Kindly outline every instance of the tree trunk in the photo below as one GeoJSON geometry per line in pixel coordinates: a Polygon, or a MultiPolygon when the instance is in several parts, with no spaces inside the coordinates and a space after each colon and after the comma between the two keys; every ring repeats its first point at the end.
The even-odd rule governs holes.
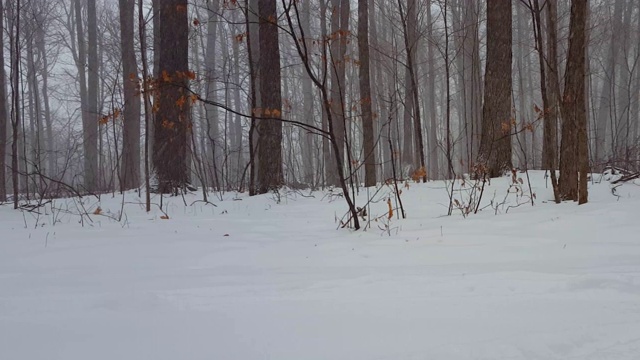
{"type": "MultiPolygon", "coordinates": [[[[242,186],[239,182],[243,168],[242,127],[242,123],[240,115],[236,114],[232,120],[231,133],[231,147],[232,155],[231,159],[232,167],[232,178],[238,187],[242,186]]],[[[234,108],[239,112],[242,106],[240,92],[241,88],[240,75],[240,67],[239,41],[234,39],[232,48],[233,54],[233,80],[235,85],[233,91],[234,108]]],[[[235,23],[239,22],[236,18],[236,12],[233,12],[232,19],[235,23]]],[[[233,27],[234,32],[239,32],[235,24],[233,27]]]]}
{"type": "Polygon", "coordinates": [[[13,55],[13,64],[12,68],[13,76],[13,86],[12,97],[13,101],[12,136],[12,172],[13,194],[13,199],[14,209],[18,209],[19,193],[19,184],[18,176],[19,172],[18,157],[18,147],[20,123],[20,99],[19,95],[20,63],[20,22],[21,18],[19,9],[20,9],[21,0],[16,0],[15,7],[15,32],[13,35],[13,41],[12,45],[14,50],[13,55]]]}
{"type": "Polygon", "coordinates": [[[358,28],[359,72],[360,99],[362,118],[364,159],[365,169],[365,186],[376,186],[376,157],[374,145],[374,122],[372,114],[371,92],[370,69],[369,44],[368,17],[368,0],[358,0],[358,28]]]}
{"type": "MultiPolygon", "coordinates": [[[[459,0],[459,18],[457,26],[454,24],[458,47],[462,51],[456,57],[460,82],[460,93],[462,105],[462,116],[460,120],[462,143],[462,166],[466,172],[470,170],[477,156],[478,149],[480,121],[482,113],[481,72],[480,65],[479,38],[479,8],[480,2],[472,0],[459,0]]],[[[431,14],[427,14],[428,19],[431,14]]]]}
{"type": "MultiPolygon", "coordinates": [[[[402,167],[403,173],[405,169],[416,170],[414,158],[414,144],[413,137],[415,134],[413,130],[413,118],[418,116],[414,110],[414,92],[416,91],[412,77],[412,66],[415,62],[417,46],[416,32],[417,14],[416,5],[416,0],[410,0],[406,2],[402,1],[398,1],[398,7],[401,18],[401,24],[403,28],[403,38],[407,57],[404,75],[404,95],[403,118],[403,130],[402,167]],[[406,6],[406,9],[402,8],[406,6]]],[[[404,174],[402,176],[410,176],[412,173],[404,174]]]]}
{"type": "Polygon", "coordinates": [[[629,166],[628,160],[629,140],[629,136],[631,132],[630,113],[631,92],[630,71],[631,67],[628,63],[628,55],[627,51],[630,52],[629,40],[631,29],[631,16],[633,9],[630,2],[628,2],[625,9],[621,29],[622,34],[619,38],[616,63],[617,63],[619,78],[616,88],[619,89],[617,98],[616,125],[613,139],[614,143],[613,149],[614,153],[614,158],[621,165],[625,167],[629,166]]]}
{"type": "MultiPolygon", "coordinates": [[[[323,173],[324,177],[323,182],[324,186],[335,183],[335,166],[332,154],[332,146],[328,138],[323,136],[322,140],[323,162],[323,173]]],[[[326,21],[327,5],[325,1],[320,1],[320,21],[321,39],[327,39],[327,26],[326,21]]],[[[325,106],[321,106],[322,126],[323,131],[328,131],[329,127],[328,120],[329,116],[325,106]]],[[[331,79],[333,70],[330,66],[329,69],[330,74],[323,73],[322,75],[325,80],[328,75],[331,79]]],[[[322,47],[326,46],[323,42],[322,47]]]]}
{"type": "Polygon", "coordinates": [[[427,0],[427,5],[427,54],[427,109],[426,111],[429,115],[429,119],[428,148],[429,168],[428,173],[431,179],[440,179],[439,162],[439,150],[437,135],[438,129],[437,124],[435,78],[436,80],[435,63],[435,55],[433,31],[434,24],[431,12],[431,0],[427,0]]]}
{"type": "Polygon", "coordinates": [[[83,127],[85,150],[85,186],[88,191],[94,191],[97,189],[98,175],[98,120],[99,116],[98,105],[98,88],[99,84],[98,73],[99,68],[97,30],[96,0],[87,0],[88,59],[87,70],[88,75],[87,90],[87,113],[86,122],[83,127]]]}
{"type": "MultiPolygon", "coordinates": [[[[302,156],[302,180],[306,186],[312,187],[314,183],[314,165],[313,152],[314,144],[317,138],[313,135],[308,133],[305,129],[299,127],[298,131],[300,151],[302,156]]],[[[303,117],[301,121],[307,124],[315,126],[314,119],[315,118],[313,92],[312,82],[308,74],[303,70],[302,76],[303,110],[303,117]]],[[[305,41],[308,47],[313,46],[311,39],[311,16],[310,1],[305,1],[302,3],[301,22],[300,26],[306,35],[305,41]]]]}
{"type": "MultiPolygon", "coordinates": [[[[333,39],[330,44],[331,60],[331,65],[329,70],[331,82],[331,100],[332,118],[334,122],[335,135],[339,153],[338,156],[344,161],[344,153],[346,140],[345,111],[345,59],[349,28],[349,0],[331,0],[331,4],[333,8],[331,14],[331,36],[333,39]]],[[[336,167],[338,163],[334,162],[329,167],[329,177],[328,181],[330,185],[339,185],[340,181],[336,167]]]]}
{"type": "MultiPolygon", "coordinates": [[[[208,102],[217,102],[216,81],[216,54],[218,23],[219,0],[215,0],[207,3],[207,9],[208,19],[204,66],[205,76],[205,86],[206,98],[208,102]]],[[[209,165],[212,166],[212,178],[216,188],[220,189],[219,176],[218,172],[221,166],[219,158],[220,137],[219,134],[219,115],[217,107],[209,103],[205,103],[206,127],[206,134],[210,148],[208,154],[203,157],[209,160],[209,165]]]]}
{"type": "MultiPolygon", "coordinates": [[[[555,203],[560,203],[560,196],[557,183],[555,159],[555,133],[554,129],[556,122],[556,112],[555,105],[558,101],[552,101],[549,96],[549,83],[548,79],[556,75],[546,76],[548,70],[555,71],[556,67],[556,62],[555,58],[547,58],[545,55],[542,36],[541,15],[539,0],[534,0],[533,7],[531,10],[534,24],[534,35],[538,52],[541,92],[543,103],[543,109],[538,111],[543,118],[544,125],[543,160],[543,168],[550,171],[551,180],[554,196],[555,203]],[[549,60],[548,64],[545,64],[545,59],[549,60]]],[[[547,34],[552,33],[549,37],[548,41],[555,41],[555,22],[553,19],[547,23],[549,27],[547,34]]],[[[548,46],[555,57],[555,44],[548,46]]],[[[551,9],[551,14],[555,13],[555,9],[551,9]]],[[[550,4],[549,7],[556,6],[550,4]]],[[[555,94],[552,90],[551,94],[555,94]]]]}
{"type": "Polygon", "coordinates": [[[249,133],[249,145],[250,149],[249,154],[250,171],[249,188],[250,195],[255,195],[256,191],[255,182],[258,176],[258,169],[256,165],[258,145],[257,122],[254,117],[262,106],[260,87],[259,83],[260,75],[260,50],[258,4],[258,0],[247,0],[246,16],[248,40],[247,44],[248,49],[251,95],[251,114],[252,118],[249,133]]]}
{"type": "Polygon", "coordinates": [[[545,117],[543,151],[543,169],[557,171],[557,143],[558,109],[560,90],[558,71],[557,38],[557,4],[552,1],[547,3],[546,9],[547,21],[547,35],[546,74],[546,84],[548,104],[543,110],[545,111],[545,117]]]}
{"type": "Polygon", "coordinates": [[[525,65],[525,58],[530,46],[528,37],[530,29],[524,15],[524,8],[525,4],[516,1],[517,42],[516,51],[516,60],[515,58],[517,77],[517,106],[516,129],[518,130],[514,136],[519,139],[522,146],[516,150],[516,157],[518,160],[517,166],[524,169],[529,167],[533,167],[533,163],[525,164],[525,159],[530,158],[528,150],[528,138],[532,133],[528,130],[524,130],[530,119],[527,118],[528,112],[528,107],[531,106],[528,97],[528,88],[525,65]]]}
{"type": "MultiPolygon", "coordinates": [[[[273,118],[280,118],[282,114],[280,61],[276,4],[273,0],[258,0],[259,18],[259,28],[260,76],[259,81],[262,105],[260,113],[262,117],[273,118]]],[[[282,123],[277,120],[259,120],[257,124],[258,140],[258,165],[257,190],[259,194],[278,189],[283,184],[282,159],[282,123]]]]}
{"type": "MultiPolygon", "coordinates": [[[[6,77],[4,65],[0,67],[0,202],[5,202],[7,193],[6,168],[6,163],[7,129],[8,124],[7,119],[8,113],[7,109],[6,84],[6,77]]],[[[3,0],[0,0],[0,29],[4,29],[3,21],[4,17],[3,0]]],[[[4,46],[0,46],[0,64],[4,64],[4,46]]],[[[0,44],[4,44],[4,31],[0,31],[0,44]]]]}
{"type": "Polygon", "coordinates": [[[484,97],[481,142],[479,157],[479,163],[486,165],[489,176],[494,177],[500,176],[506,171],[510,170],[512,166],[511,156],[512,152],[511,141],[511,108],[512,76],[511,72],[512,56],[512,21],[511,0],[487,0],[487,55],[485,75],[484,97]]]}
{"type": "Polygon", "coordinates": [[[123,144],[122,153],[121,190],[132,189],[140,186],[140,107],[141,105],[139,96],[136,89],[137,67],[134,45],[134,12],[135,4],[134,0],[119,0],[120,10],[121,43],[122,59],[124,100],[123,123],[123,144]]]}
{"type": "MultiPolygon", "coordinates": [[[[638,144],[640,132],[639,133],[640,121],[640,99],[635,95],[631,103],[631,119],[632,123],[631,138],[632,143],[638,144]]],[[[634,72],[634,84],[632,94],[640,94],[640,63],[637,63],[634,72]]],[[[640,149],[632,147],[631,152],[630,161],[636,164],[634,169],[638,170],[639,163],[638,162],[638,157],[640,154],[640,149]]],[[[637,29],[637,34],[640,34],[640,2],[638,2],[637,29]]],[[[640,42],[636,46],[635,56],[638,62],[640,62],[640,42]]]]}
{"type": "Polygon", "coordinates": [[[569,41],[562,108],[563,120],[559,188],[562,199],[570,200],[578,200],[580,205],[587,202],[587,195],[588,151],[586,129],[585,85],[586,71],[586,28],[588,0],[572,0],[569,35],[569,41]]]}
{"type": "Polygon", "coordinates": [[[161,0],[159,12],[161,26],[159,32],[160,39],[158,60],[159,64],[159,72],[161,84],[157,94],[159,105],[154,124],[153,160],[158,179],[158,190],[162,193],[175,193],[189,182],[189,168],[187,160],[188,144],[188,135],[191,130],[191,123],[189,111],[189,99],[186,90],[188,83],[188,42],[189,24],[186,0],[161,0]]]}
{"type": "Polygon", "coordinates": [[[77,45],[76,67],[78,71],[78,77],[80,94],[81,112],[83,132],[84,168],[84,186],[86,190],[92,191],[92,188],[95,183],[95,175],[94,171],[93,160],[97,160],[94,155],[97,155],[93,145],[90,140],[91,124],[91,117],[89,111],[87,88],[86,67],[87,63],[86,46],[84,35],[84,31],[82,15],[82,8],[80,0],[74,0],[74,4],[77,45]]]}

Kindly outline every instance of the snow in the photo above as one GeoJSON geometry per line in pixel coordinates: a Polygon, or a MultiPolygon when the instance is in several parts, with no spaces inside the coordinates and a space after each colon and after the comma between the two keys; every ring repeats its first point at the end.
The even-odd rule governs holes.
{"type": "MultiPolygon", "coordinates": [[[[590,203],[580,206],[573,203],[553,204],[542,172],[531,172],[536,206],[524,205],[506,211],[506,205],[496,211],[490,207],[465,219],[458,212],[446,217],[448,198],[443,181],[412,185],[401,194],[409,218],[390,220],[390,231],[384,231],[383,218],[365,231],[337,230],[335,219],[347,211],[342,199],[331,199],[326,193],[283,191],[278,204],[276,195],[252,197],[230,193],[211,200],[217,207],[197,201],[200,195],[167,198],[169,219],[162,219],[157,206],[147,215],[135,193],[126,194],[123,221],[95,214],[80,224],[75,199],[56,200],[53,206],[70,212],[52,211],[50,203],[39,216],[0,205],[0,359],[281,359],[582,359],[637,359],[640,354],[640,229],[637,211],[640,202],[640,186],[630,183],[618,188],[616,197],[606,182],[590,184],[590,203]]],[[[117,216],[121,208],[122,196],[84,197],[84,205],[90,213],[99,205],[104,215],[117,216]]],[[[484,202],[503,199],[510,178],[494,179],[483,195],[484,202]]],[[[385,217],[387,187],[371,206],[370,214],[385,217]]],[[[363,204],[367,191],[359,192],[358,203],[363,204]]]]}

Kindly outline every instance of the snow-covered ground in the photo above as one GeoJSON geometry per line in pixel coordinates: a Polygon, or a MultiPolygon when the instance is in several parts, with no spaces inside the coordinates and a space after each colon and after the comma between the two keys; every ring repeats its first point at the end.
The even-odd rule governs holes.
{"type": "MultiPolygon", "coordinates": [[[[446,217],[448,200],[443,181],[405,187],[402,196],[408,219],[390,221],[390,231],[385,231],[383,218],[365,231],[336,230],[335,220],[347,210],[341,198],[331,201],[323,192],[307,193],[283,192],[279,204],[273,195],[250,198],[230,193],[212,201],[217,207],[197,201],[197,195],[169,199],[168,219],[161,219],[157,206],[147,215],[135,193],[126,194],[123,220],[119,222],[98,214],[81,222],[75,200],[59,200],[42,210],[42,216],[12,210],[9,205],[0,206],[0,359],[120,360],[125,359],[273,359],[277,360],[462,359],[640,359],[640,186],[631,183],[617,189],[618,198],[612,195],[608,183],[590,185],[590,203],[581,207],[574,203],[552,204],[541,172],[532,172],[536,204],[495,210],[490,207],[465,219],[458,212],[446,217]]],[[[494,180],[484,193],[484,201],[503,200],[509,178],[494,180]]],[[[117,216],[123,198],[103,195],[99,204],[104,215],[117,216]]],[[[370,208],[370,215],[385,215],[387,188],[370,208]]],[[[97,199],[88,197],[83,204],[90,213],[98,206],[97,199]]],[[[367,196],[363,190],[359,203],[367,196]]]]}

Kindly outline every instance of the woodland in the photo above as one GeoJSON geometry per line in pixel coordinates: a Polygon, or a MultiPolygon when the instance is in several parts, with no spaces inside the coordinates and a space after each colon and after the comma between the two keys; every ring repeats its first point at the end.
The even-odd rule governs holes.
{"type": "Polygon", "coordinates": [[[637,360],[640,353],[640,221],[640,0],[0,0],[0,253],[0,359],[103,360],[125,359],[446,360],[510,359],[515,360],[637,360]]]}
{"type": "Polygon", "coordinates": [[[588,174],[612,167],[633,175],[638,169],[638,125],[640,121],[640,3],[635,1],[465,0],[303,0],[194,1],[178,0],[11,0],[2,2],[0,103],[0,199],[20,208],[20,201],[135,190],[146,195],[146,209],[150,209],[150,193],[178,194],[187,191],[201,191],[206,202],[211,193],[229,191],[265,194],[285,187],[299,189],[337,188],[341,190],[357,230],[359,207],[352,200],[357,189],[406,180],[473,179],[483,181],[513,172],[538,169],[548,171],[556,200],[588,201],[588,174]]]}

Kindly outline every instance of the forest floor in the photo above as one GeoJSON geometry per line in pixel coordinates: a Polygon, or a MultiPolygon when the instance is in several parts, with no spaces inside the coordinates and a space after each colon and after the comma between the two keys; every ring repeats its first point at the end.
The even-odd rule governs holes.
{"type": "MultiPolygon", "coordinates": [[[[209,200],[217,206],[196,201],[200,196],[164,198],[168,220],[156,205],[148,215],[134,192],[126,194],[122,220],[116,221],[122,207],[122,195],[82,198],[57,200],[38,210],[42,213],[14,211],[9,204],[0,206],[0,359],[120,360],[125,359],[272,359],[276,360],[533,359],[637,359],[640,355],[640,184],[625,184],[613,196],[608,182],[590,184],[590,203],[580,206],[573,203],[553,204],[542,172],[530,172],[536,206],[527,202],[528,187],[521,186],[524,197],[509,196],[502,206],[511,178],[495,179],[484,191],[482,211],[464,218],[458,210],[448,217],[448,195],[443,181],[402,187],[407,220],[386,220],[388,186],[377,194],[368,214],[382,217],[365,231],[337,230],[337,220],[347,211],[343,200],[321,192],[283,191],[278,198],[274,194],[252,197],[230,193],[209,200]],[[80,217],[82,206],[90,215],[80,217]],[[100,205],[101,215],[92,214],[100,205]]],[[[368,194],[362,190],[357,198],[361,205],[368,194]]],[[[465,191],[455,194],[464,207],[465,191]]]]}

